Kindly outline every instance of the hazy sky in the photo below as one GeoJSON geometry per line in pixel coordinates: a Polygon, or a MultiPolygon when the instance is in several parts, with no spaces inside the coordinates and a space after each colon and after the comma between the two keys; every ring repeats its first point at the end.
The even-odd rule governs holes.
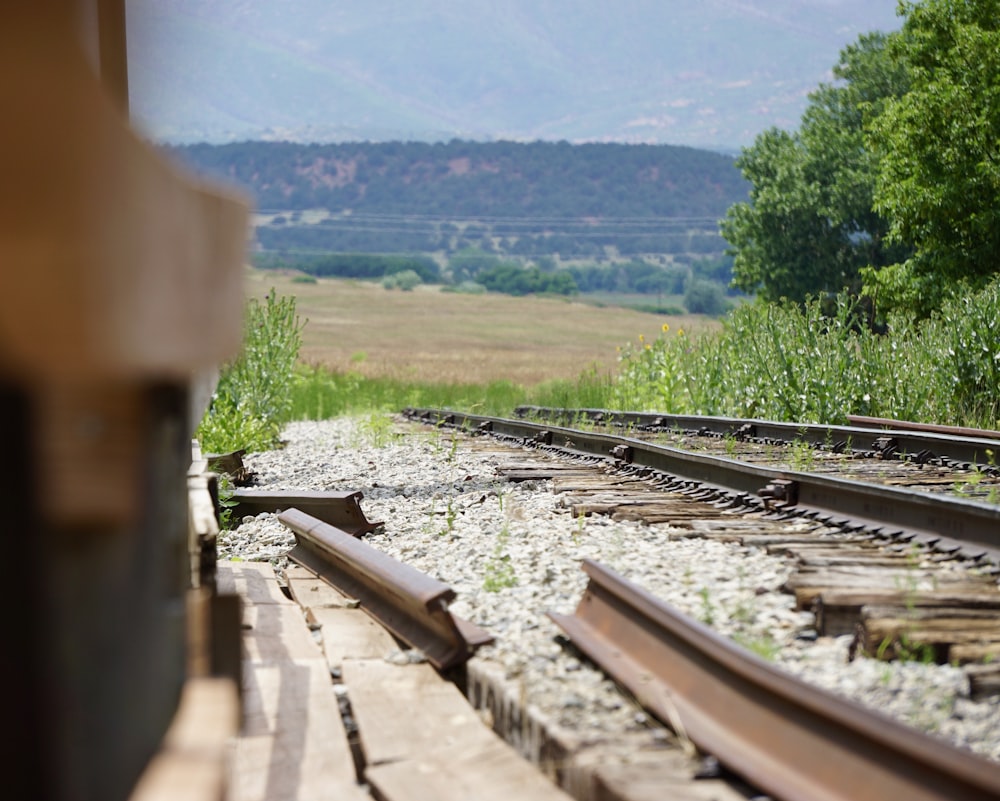
{"type": "Polygon", "coordinates": [[[483,139],[662,142],[700,146],[738,147],[769,126],[796,127],[810,91],[829,76],[841,48],[868,30],[899,27],[893,0],[562,0],[127,0],[134,118],[156,138],[172,141],[223,141],[252,138],[312,140],[483,139]]]}

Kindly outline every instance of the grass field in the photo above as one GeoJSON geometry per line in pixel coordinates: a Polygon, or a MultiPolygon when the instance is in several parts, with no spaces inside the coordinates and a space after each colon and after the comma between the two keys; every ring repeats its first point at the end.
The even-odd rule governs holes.
{"type": "Polygon", "coordinates": [[[306,322],[300,360],[339,372],[355,371],[366,377],[428,382],[482,384],[505,379],[527,387],[554,378],[572,379],[591,368],[612,374],[616,367],[617,347],[644,335],[648,341],[658,335],[664,322],[690,333],[718,323],[699,316],[659,316],[616,307],[598,308],[570,300],[530,297],[518,298],[496,294],[473,295],[441,292],[438,286],[420,286],[414,291],[386,290],[378,283],[322,278],[316,284],[295,283],[291,276],[272,271],[247,270],[247,296],[261,298],[273,287],[279,296],[295,296],[300,317],[306,322]]]}

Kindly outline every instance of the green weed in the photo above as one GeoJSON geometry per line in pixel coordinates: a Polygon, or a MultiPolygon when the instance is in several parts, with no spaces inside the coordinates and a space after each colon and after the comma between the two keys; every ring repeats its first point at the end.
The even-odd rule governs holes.
{"type": "Polygon", "coordinates": [[[452,535],[454,532],[455,522],[457,518],[458,511],[454,503],[453,499],[449,497],[445,513],[445,528],[438,533],[442,536],[452,535]]]}
{"type": "Polygon", "coordinates": [[[272,288],[262,303],[252,298],[246,308],[242,351],[236,360],[223,367],[212,402],[195,434],[203,451],[218,453],[241,449],[256,451],[271,449],[278,444],[281,427],[293,417],[290,388],[300,347],[303,326],[296,312],[295,297],[278,298],[272,288]]]}
{"type": "Polygon", "coordinates": [[[666,331],[654,341],[622,346],[619,378],[611,408],[652,409],[663,412],[765,417],[769,419],[839,423],[856,414],[992,427],[1000,411],[1000,318],[994,313],[1000,302],[1000,278],[983,291],[950,301],[932,319],[918,321],[898,316],[888,321],[889,334],[875,333],[858,321],[856,302],[846,295],[804,304],[752,302],[741,305],[728,316],[721,331],[694,337],[666,331]]]}
{"type": "Polygon", "coordinates": [[[811,444],[804,440],[795,439],[789,444],[789,464],[792,470],[803,472],[809,472],[815,467],[815,451],[811,444]]]}
{"type": "Polygon", "coordinates": [[[492,554],[485,567],[483,588],[489,592],[498,592],[504,589],[517,586],[518,582],[507,548],[509,532],[505,525],[497,537],[497,541],[492,554]]]}
{"type": "Polygon", "coordinates": [[[768,661],[774,661],[781,649],[780,645],[771,635],[766,633],[755,636],[751,636],[744,633],[738,633],[733,635],[733,640],[740,645],[755,654],[768,661]]]}
{"type": "Polygon", "coordinates": [[[358,431],[371,446],[378,448],[385,447],[402,436],[393,430],[393,419],[391,415],[379,412],[372,412],[361,421],[358,427],[358,431]]]}
{"type": "MultiPolygon", "coordinates": [[[[876,649],[875,658],[882,660],[890,653],[895,660],[917,662],[923,664],[933,664],[936,660],[936,651],[932,644],[918,642],[913,639],[909,630],[904,630],[897,636],[886,636],[876,649]]],[[[919,569],[921,564],[922,554],[920,546],[913,544],[906,553],[906,571],[903,577],[895,581],[896,587],[903,592],[903,603],[906,617],[911,618],[915,615],[916,605],[916,596],[919,590],[919,569]]]]}
{"type": "Polygon", "coordinates": [[[217,479],[217,485],[219,509],[219,525],[222,530],[227,530],[234,527],[233,514],[234,509],[238,504],[234,497],[235,489],[231,477],[226,473],[219,473],[217,479]]]}
{"type": "Polygon", "coordinates": [[[699,595],[701,600],[701,613],[699,618],[705,625],[712,626],[716,620],[716,611],[712,601],[709,589],[703,586],[699,591],[699,595]]]}

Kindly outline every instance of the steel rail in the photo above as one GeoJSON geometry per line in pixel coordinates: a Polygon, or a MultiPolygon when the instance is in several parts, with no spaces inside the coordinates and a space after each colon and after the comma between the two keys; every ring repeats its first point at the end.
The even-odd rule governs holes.
{"type": "Polygon", "coordinates": [[[854,702],[812,686],[780,670],[698,622],[682,614],[604,566],[586,559],[582,565],[590,580],[573,616],[549,612],[549,617],[568,634],[573,643],[666,724],[757,787],[783,801],[883,801],[896,798],[911,801],[973,801],[1000,798],[1000,765],[924,735],[854,702]]]}
{"type": "Polygon", "coordinates": [[[632,438],[507,419],[428,409],[406,409],[406,416],[429,423],[452,425],[472,432],[493,433],[578,454],[595,456],[653,470],[704,484],[718,491],[719,499],[737,503],[762,502],[777,513],[808,516],[820,521],[866,529],[884,536],[916,541],[970,558],[1000,560],[1000,506],[947,496],[878,485],[824,475],[774,469],[717,456],[690,452],[632,438]]]}
{"type": "Polygon", "coordinates": [[[1000,431],[948,425],[928,424],[877,417],[850,415],[847,420],[853,425],[897,430],[918,431],[943,434],[950,436],[996,440],[1000,439],[1000,431]]]}
{"type": "Polygon", "coordinates": [[[469,622],[451,615],[447,608],[456,593],[445,584],[341,531],[297,509],[289,509],[278,515],[278,519],[295,534],[297,544],[288,554],[292,560],[309,569],[338,589],[358,600],[360,607],[400,639],[419,649],[436,668],[443,670],[466,661],[477,647],[493,641],[493,636],[469,622]]]}
{"type": "Polygon", "coordinates": [[[594,423],[609,424],[640,429],[664,429],[766,441],[805,441],[814,445],[849,450],[854,452],[883,454],[891,447],[894,453],[925,461],[935,457],[944,457],[961,463],[988,465],[1000,458],[1000,433],[975,429],[930,426],[878,418],[850,418],[857,423],[849,426],[795,423],[716,416],[675,415],[646,412],[633,412],[596,409],[562,409],[549,407],[521,406],[514,411],[516,417],[568,423],[581,418],[594,423]]]}

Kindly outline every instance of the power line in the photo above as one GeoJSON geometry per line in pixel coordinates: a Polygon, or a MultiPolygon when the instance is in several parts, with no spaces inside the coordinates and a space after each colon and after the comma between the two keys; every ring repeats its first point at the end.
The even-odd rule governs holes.
{"type": "MultiPolygon", "coordinates": [[[[563,220],[546,223],[536,220],[488,225],[482,223],[485,229],[482,233],[497,236],[567,236],[584,239],[609,237],[624,239],[695,232],[700,233],[718,233],[718,219],[704,218],[700,221],[690,218],[682,221],[675,219],[652,222],[629,222],[609,221],[596,224],[577,221],[563,220]]],[[[478,231],[459,230],[455,231],[441,230],[441,224],[429,219],[384,218],[333,218],[320,223],[286,226],[259,225],[258,227],[270,230],[323,231],[331,233],[375,233],[439,236],[479,234],[478,231]]]]}
{"type": "MultiPolygon", "coordinates": [[[[720,216],[695,216],[691,217],[671,216],[651,216],[605,217],[594,215],[585,215],[572,217],[518,216],[499,216],[483,215],[463,216],[439,214],[402,214],[360,213],[338,216],[326,212],[325,220],[339,221],[354,220],[369,222],[379,221],[396,222],[407,222],[485,224],[509,223],[514,224],[556,224],[586,226],[617,225],[681,225],[718,224],[720,216]]],[[[258,215],[289,216],[295,215],[296,211],[273,209],[258,209],[253,212],[258,215]]],[[[317,210],[303,210],[297,213],[309,213],[317,210]]]]}

